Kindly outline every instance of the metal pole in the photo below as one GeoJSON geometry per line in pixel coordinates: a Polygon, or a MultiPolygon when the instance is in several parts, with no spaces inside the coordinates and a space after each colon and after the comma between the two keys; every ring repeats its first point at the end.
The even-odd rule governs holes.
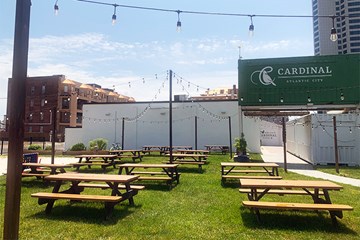
{"type": "Polygon", "coordinates": [[[115,111],[115,117],[114,124],[115,122],[114,131],[115,129],[114,134],[114,143],[117,143],[117,111],[115,111]]]}
{"type": "Polygon", "coordinates": [[[123,116],[122,121],[122,147],[121,145],[122,149],[124,149],[124,137],[125,123],[125,119],[123,116]]]}
{"type": "Polygon", "coordinates": [[[198,137],[197,122],[198,124],[197,118],[199,117],[195,116],[195,150],[198,150],[198,137]]]}
{"type": "Polygon", "coordinates": [[[55,160],[55,146],[56,136],[57,134],[56,129],[57,109],[55,106],[52,110],[52,115],[51,113],[52,121],[52,136],[51,141],[52,145],[51,164],[54,164],[55,160]]]}
{"type": "Polygon", "coordinates": [[[229,115],[229,138],[230,144],[229,148],[230,154],[230,159],[232,159],[232,154],[233,156],[232,151],[232,135],[231,131],[232,133],[231,126],[231,118],[229,115]]]}
{"type": "Polygon", "coordinates": [[[286,173],[287,171],[287,156],[286,139],[286,128],[285,117],[282,117],[282,121],[283,137],[283,146],[284,162],[284,169],[286,173]]]}
{"type": "Polygon", "coordinates": [[[339,157],[338,152],[337,135],[336,118],[336,116],[333,116],[333,121],[334,137],[334,146],[335,156],[335,160],[336,172],[339,173],[339,157]]]}
{"type": "Polygon", "coordinates": [[[27,74],[29,35],[30,12],[31,0],[17,0],[16,5],[14,44],[12,77],[11,84],[9,81],[9,97],[8,95],[10,117],[9,115],[9,137],[7,175],[6,178],[6,190],[4,214],[4,222],[3,239],[19,239],[19,225],[20,209],[21,187],[21,178],[23,155],[24,125],[26,84],[27,74]]]}
{"type": "Polygon", "coordinates": [[[1,156],[3,153],[3,149],[4,139],[2,137],[1,142],[1,156]]]}
{"type": "Polygon", "coordinates": [[[172,74],[173,74],[172,70],[169,70],[169,136],[170,158],[170,163],[174,162],[173,161],[173,153],[172,130],[172,74]]]}

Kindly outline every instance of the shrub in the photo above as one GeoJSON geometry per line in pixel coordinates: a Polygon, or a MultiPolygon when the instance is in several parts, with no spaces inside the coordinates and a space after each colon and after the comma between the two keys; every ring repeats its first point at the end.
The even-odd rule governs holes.
{"type": "Polygon", "coordinates": [[[89,143],[89,149],[92,150],[106,150],[107,146],[108,140],[101,138],[96,138],[98,139],[91,140],[89,143]]]}
{"type": "Polygon", "coordinates": [[[41,150],[42,148],[40,145],[36,144],[31,144],[28,148],[28,150],[41,150]]]}
{"type": "Polygon", "coordinates": [[[78,143],[74,145],[69,149],[72,151],[79,151],[86,150],[86,146],[82,143],[78,143]]]}
{"type": "Polygon", "coordinates": [[[52,146],[47,146],[46,145],[45,150],[52,150],[52,146]]]}

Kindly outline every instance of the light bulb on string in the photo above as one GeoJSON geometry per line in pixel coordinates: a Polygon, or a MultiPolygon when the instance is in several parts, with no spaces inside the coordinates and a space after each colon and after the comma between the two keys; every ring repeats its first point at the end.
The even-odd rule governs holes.
{"type": "Polygon", "coordinates": [[[143,83],[145,83],[145,79],[143,78],[142,77],[143,83]]]}
{"type": "Polygon", "coordinates": [[[58,0],[56,0],[56,1],[54,5],[54,14],[57,16],[59,12],[59,8],[57,4],[58,0]]]}
{"type": "Polygon", "coordinates": [[[332,27],[330,33],[330,40],[334,42],[337,41],[338,38],[336,29],[335,28],[335,16],[332,16],[332,27]]]}
{"type": "Polygon", "coordinates": [[[253,19],[254,15],[250,15],[249,18],[250,16],[251,23],[249,27],[249,36],[252,37],[254,36],[254,30],[253,19]]]}
{"type": "Polygon", "coordinates": [[[116,8],[120,5],[114,4],[110,4],[114,6],[114,12],[112,16],[112,25],[115,25],[116,23],[117,16],[116,15],[116,8]]]}
{"type": "Polygon", "coordinates": [[[177,27],[176,30],[177,32],[181,32],[181,26],[180,15],[181,11],[179,10],[176,11],[178,15],[177,27]]]}

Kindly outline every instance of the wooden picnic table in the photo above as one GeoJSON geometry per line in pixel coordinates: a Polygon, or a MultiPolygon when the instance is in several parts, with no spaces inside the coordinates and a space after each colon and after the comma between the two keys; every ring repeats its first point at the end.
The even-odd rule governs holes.
{"type": "Polygon", "coordinates": [[[45,212],[49,214],[53,207],[55,200],[61,199],[65,199],[73,201],[96,201],[105,202],[106,216],[110,215],[115,205],[122,201],[129,200],[129,205],[134,205],[133,196],[137,195],[137,190],[130,187],[130,183],[137,180],[140,176],[132,175],[102,174],[78,173],[63,173],[59,174],[46,176],[44,180],[55,181],[54,187],[51,193],[47,192],[42,192],[31,194],[32,197],[38,198],[38,205],[47,204],[45,212]],[[102,182],[107,184],[111,190],[111,195],[95,195],[81,194],[85,188],[78,185],[82,182],[102,182]],[[64,181],[70,181],[71,183],[70,188],[60,191],[60,189],[64,181]],[[119,184],[125,185],[125,188],[120,191],[119,184]]]}
{"type": "Polygon", "coordinates": [[[258,162],[260,163],[252,162],[221,162],[221,169],[222,183],[227,179],[234,179],[251,178],[256,179],[254,178],[261,179],[281,179],[278,172],[279,165],[275,163],[268,163],[258,162]]]}
{"type": "Polygon", "coordinates": [[[210,153],[216,151],[221,151],[222,154],[226,154],[229,150],[229,146],[225,145],[205,145],[206,151],[207,149],[210,153]]]}
{"type": "Polygon", "coordinates": [[[65,164],[61,164],[33,163],[23,163],[22,166],[26,168],[22,171],[22,176],[25,177],[30,176],[34,176],[38,178],[42,178],[50,174],[65,173],[65,168],[70,168],[71,166],[72,165],[65,164]],[[29,169],[29,171],[25,170],[29,169]]]}
{"type": "Polygon", "coordinates": [[[240,179],[240,184],[242,189],[249,189],[248,196],[249,201],[243,201],[244,206],[254,209],[258,219],[260,222],[260,216],[259,209],[268,209],[291,210],[328,210],[334,224],[336,224],[336,217],[343,218],[342,210],[352,210],[352,206],[345,205],[333,204],[330,198],[329,191],[332,190],[341,190],[343,187],[333,182],[321,180],[274,180],[252,179],[240,179]],[[276,194],[283,195],[292,194],[307,195],[312,197],[313,204],[286,202],[260,202],[259,200],[263,198],[267,194],[273,194],[273,191],[280,191],[276,194]]]}
{"type": "Polygon", "coordinates": [[[207,150],[201,150],[185,149],[178,149],[173,152],[174,153],[189,154],[201,154],[205,155],[209,154],[209,151],[207,150]]]}
{"type": "Polygon", "coordinates": [[[75,156],[75,158],[79,158],[78,163],[72,163],[72,166],[76,168],[77,172],[81,166],[88,166],[88,168],[91,168],[91,166],[96,165],[100,165],[105,172],[106,167],[111,166],[115,166],[114,160],[118,157],[116,155],[112,154],[96,155],[98,154],[90,155],[92,154],[88,155],[81,155],[75,156]],[[83,159],[85,159],[85,162],[82,162],[83,159]]]}
{"type": "MultiPolygon", "coordinates": [[[[192,148],[192,146],[172,146],[172,150],[175,151],[178,149],[182,149],[191,150],[192,148]]],[[[169,152],[170,152],[170,146],[162,146],[160,151],[160,155],[165,154],[169,152]]]]}
{"type": "Polygon", "coordinates": [[[138,160],[142,161],[142,156],[143,150],[134,150],[128,149],[130,150],[110,150],[109,153],[112,154],[116,154],[120,159],[123,158],[130,157],[135,162],[136,159],[140,159],[138,160]]]}
{"type": "Polygon", "coordinates": [[[131,163],[127,163],[119,165],[119,174],[135,175],[139,175],[139,180],[155,180],[166,181],[167,184],[171,187],[174,182],[179,183],[180,177],[180,173],[178,173],[178,164],[151,164],[131,163]],[[140,168],[146,170],[146,171],[141,171],[135,170],[140,168]],[[151,171],[147,171],[147,170],[147,169],[151,169],[151,171]]]}
{"type": "MultiPolygon", "coordinates": [[[[198,165],[199,172],[200,171],[202,171],[202,165],[206,164],[206,160],[208,156],[209,155],[199,154],[189,154],[173,153],[172,156],[173,156],[173,160],[172,162],[168,161],[166,163],[184,164],[193,165],[198,165]]],[[[170,154],[166,154],[165,156],[170,157],[170,154]]]]}

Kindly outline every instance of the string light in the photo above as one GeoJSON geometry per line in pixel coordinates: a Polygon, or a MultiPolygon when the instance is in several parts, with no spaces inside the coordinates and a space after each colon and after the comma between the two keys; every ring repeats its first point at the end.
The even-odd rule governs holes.
{"type": "Polygon", "coordinates": [[[55,4],[54,5],[54,13],[57,17],[59,10],[59,8],[57,4],[58,0],[56,0],[55,4]]]}
{"type": "Polygon", "coordinates": [[[116,21],[117,18],[116,13],[117,4],[112,5],[114,6],[114,12],[112,16],[112,25],[115,25],[116,21]]]}
{"type": "Polygon", "coordinates": [[[177,10],[178,18],[176,31],[179,32],[181,31],[181,26],[180,15],[181,11],[179,10],[177,10]]]}
{"type": "MultiPolygon", "coordinates": [[[[158,8],[145,7],[139,6],[124,5],[112,4],[98,1],[86,0],[76,0],[76,1],[95,4],[115,6],[125,8],[145,10],[155,11],[170,12],[174,12],[178,14],[177,31],[180,31],[181,29],[180,13],[203,15],[227,16],[236,17],[250,17],[251,23],[249,27],[249,33],[253,35],[254,29],[252,18],[256,15],[236,13],[212,12],[190,11],[178,10],[158,8]]],[[[337,36],[335,27],[334,22],[336,17],[340,17],[344,18],[350,16],[344,15],[339,16],[319,15],[286,15],[264,14],[260,14],[255,17],[274,18],[315,18],[313,17],[322,18],[327,18],[331,17],[333,21],[333,27],[331,30],[331,35],[330,39],[333,41],[337,41],[337,36]]]]}
{"type": "Polygon", "coordinates": [[[253,17],[256,15],[250,15],[251,25],[250,23],[249,30],[249,36],[252,37],[253,37],[254,33],[254,32],[253,17]]]}
{"type": "Polygon", "coordinates": [[[334,42],[337,41],[338,38],[336,29],[335,28],[335,16],[332,16],[332,27],[330,33],[330,40],[334,42]]]}

